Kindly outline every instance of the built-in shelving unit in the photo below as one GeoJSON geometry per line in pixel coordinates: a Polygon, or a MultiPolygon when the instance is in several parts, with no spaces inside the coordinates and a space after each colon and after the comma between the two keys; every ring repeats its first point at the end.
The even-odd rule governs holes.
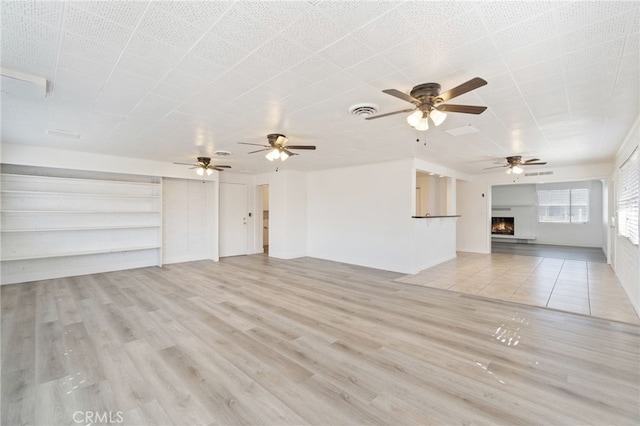
{"type": "Polygon", "coordinates": [[[2,284],[6,284],[155,265],[161,264],[161,227],[162,191],[160,178],[84,172],[69,172],[69,176],[59,176],[65,172],[57,170],[53,176],[46,174],[47,169],[37,171],[27,170],[22,173],[5,173],[5,167],[0,175],[1,225],[2,246],[0,252],[2,284]]]}

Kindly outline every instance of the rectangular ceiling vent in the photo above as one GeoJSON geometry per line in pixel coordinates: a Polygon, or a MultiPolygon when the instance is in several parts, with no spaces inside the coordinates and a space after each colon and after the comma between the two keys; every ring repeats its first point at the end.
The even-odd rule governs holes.
{"type": "Polygon", "coordinates": [[[552,175],[553,173],[553,171],[548,171],[544,172],[535,172],[525,173],[524,176],[537,176],[552,175]]]}
{"type": "Polygon", "coordinates": [[[48,136],[52,136],[70,139],[78,139],[80,138],[80,134],[75,132],[63,130],[55,129],[48,129],[47,128],[46,133],[48,136]]]}

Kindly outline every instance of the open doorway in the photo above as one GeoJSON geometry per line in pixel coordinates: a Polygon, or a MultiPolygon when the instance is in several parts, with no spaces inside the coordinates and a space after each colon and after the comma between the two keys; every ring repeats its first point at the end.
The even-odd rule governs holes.
{"type": "Polygon", "coordinates": [[[268,255],[269,251],[269,185],[262,185],[262,225],[263,239],[262,237],[263,245],[263,252],[268,255]]]}

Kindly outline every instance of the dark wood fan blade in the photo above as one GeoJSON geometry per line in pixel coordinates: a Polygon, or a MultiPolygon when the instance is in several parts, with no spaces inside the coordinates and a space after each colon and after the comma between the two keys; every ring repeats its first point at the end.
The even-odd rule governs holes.
{"type": "Polygon", "coordinates": [[[522,165],[527,166],[530,165],[544,165],[548,163],[546,162],[527,162],[519,164],[522,165]]]}
{"type": "Polygon", "coordinates": [[[208,168],[216,170],[219,171],[223,171],[226,169],[222,168],[221,168],[217,166],[212,166],[214,167],[210,167],[208,168]]]}
{"type": "Polygon", "coordinates": [[[252,145],[256,146],[269,147],[269,146],[263,144],[247,143],[242,142],[238,142],[239,144],[252,145]]]}
{"type": "Polygon", "coordinates": [[[488,108],[484,106],[457,105],[445,104],[441,104],[436,107],[438,110],[443,111],[463,113],[474,114],[480,114],[488,108]]]}
{"type": "Polygon", "coordinates": [[[377,116],[366,117],[365,120],[370,120],[384,117],[401,113],[405,113],[414,111],[416,109],[404,109],[406,110],[402,110],[388,113],[376,115],[377,116]]]}
{"type": "Polygon", "coordinates": [[[405,93],[395,89],[387,89],[382,92],[403,100],[410,103],[419,104],[420,102],[419,100],[405,93]]]}
{"type": "Polygon", "coordinates": [[[290,150],[293,149],[311,150],[315,150],[316,146],[295,145],[287,145],[286,148],[290,150]]]}
{"type": "Polygon", "coordinates": [[[484,170],[488,170],[490,169],[501,168],[508,167],[508,164],[504,165],[492,167],[482,169],[484,170]]]}
{"type": "Polygon", "coordinates": [[[285,148],[282,148],[282,151],[286,153],[286,154],[290,156],[297,155],[299,154],[297,154],[292,152],[285,148]]]}
{"type": "Polygon", "coordinates": [[[232,167],[228,165],[214,165],[213,167],[221,168],[225,168],[229,169],[232,167]]]}
{"type": "Polygon", "coordinates": [[[445,102],[456,97],[473,90],[483,86],[488,82],[481,78],[476,77],[439,95],[438,98],[442,99],[443,102],[445,102]]]}
{"type": "Polygon", "coordinates": [[[172,163],[175,164],[182,165],[197,166],[196,164],[192,163],[175,162],[172,163]]]}
{"type": "Polygon", "coordinates": [[[523,164],[526,164],[527,163],[540,161],[540,159],[536,158],[532,158],[534,159],[530,159],[523,162],[523,164]]]}
{"type": "Polygon", "coordinates": [[[259,152],[269,151],[273,148],[269,147],[264,149],[263,149],[249,152],[248,154],[258,153],[259,152]]]}

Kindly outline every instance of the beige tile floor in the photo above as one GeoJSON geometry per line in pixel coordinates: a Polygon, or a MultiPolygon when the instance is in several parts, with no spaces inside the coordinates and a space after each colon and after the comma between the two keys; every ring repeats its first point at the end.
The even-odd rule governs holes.
{"type": "Polygon", "coordinates": [[[613,270],[608,264],[587,261],[515,255],[498,253],[490,254],[483,254],[459,252],[457,258],[415,274],[397,279],[396,281],[486,297],[495,299],[548,308],[640,325],[640,321],[613,270]]]}

